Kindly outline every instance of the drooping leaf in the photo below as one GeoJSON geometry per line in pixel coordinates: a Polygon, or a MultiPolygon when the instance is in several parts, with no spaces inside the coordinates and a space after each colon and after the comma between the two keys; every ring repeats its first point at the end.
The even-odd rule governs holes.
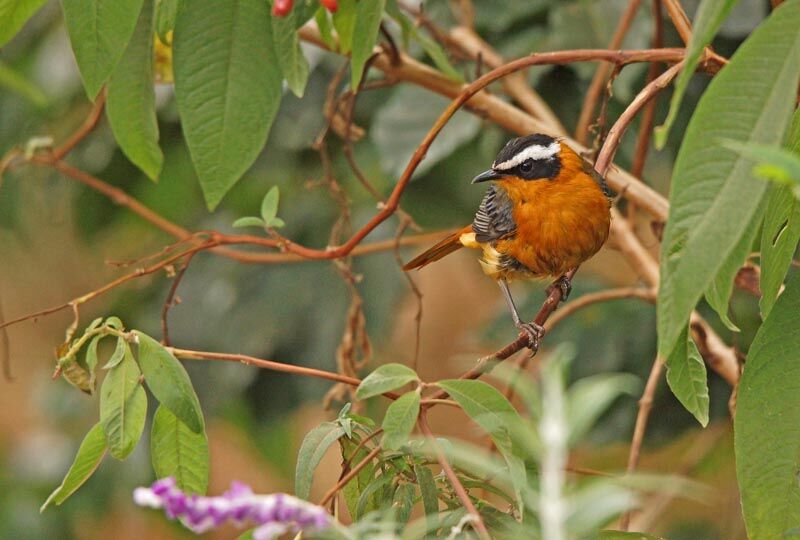
{"type": "Polygon", "coordinates": [[[7,43],[16,35],[23,26],[45,2],[47,0],[0,0],[0,27],[0,48],[7,43]]]}
{"type": "Polygon", "coordinates": [[[100,464],[106,452],[106,440],[101,423],[97,423],[91,428],[82,441],[75,458],[60,486],[53,491],[41,507],[40,512],[44,511],[51,503],[60,505],[90,478],[100,464]]]}
{"type": "Polygon", "coordinates": [[[178,11],[182,8],[183,0],[159,0],[157,4],[156,27],[157,34],[162,43],[169,45],[171,44],[169,33],[174,31],[175,23],[178,11]]]}
{"type": "Polygon", "coordinates": [[[332,50],[336,50],[336,43],[333,37],[332,30],[332,23],[327,10],[323,6],[319,6],[315,14],[315,18],[323,43],[332,50]]]}
{"type": "Polygon", "coordinates": [[[414,506],[414,500],[416,492],[416,485],[409,483],[403,483],[397,487],[394,493],[392,507],[395,511],[395,522],[403,525],[407,524],[414,506]]]}
{"type": "MultiPolygon", "coordinates": [[[[369,135],[380,151],[381,161],[385,170],[397,177],[401,174],[419,143],[431,127],[432,119],[437,117],[449,104],[451,100],[411,85],[404,85],[397,89],[385,104],[376,114],[369,135]]],[[[422,174],[467,142],[474,138],[480,129],[481,123],[480,119],[464,111],[458,111],[444,128],[429,149],[415,174],[422,174]]]]}
{"type": "Polygon", "coordinates": [[[608,373],[583,378],[575,382],[571,387],[566,397],[567,405],[568,424],[570,430],[569,443],[573,444],[579,441],[613,402],[617,398],[624,394],[634,395],[640,388],[641,384],[637,377],[629,374],[617,373],[608,373]]]}
{"type": "Polygon", "coordinates": [[[114,135],[125,155],[152,180],[157,180],[163,163],[163,155],[158,144],[159,134],[155,106],[153,59],[154,31],[154,0],[145,0],[133,35],[108,84],[107,113],[114,135]]]}
{"type": "Polygon", "coordinates": [[[339,51],[342,54],[347,54],[351,51],[356,20],[356,0],[339,0],[337,11],[332,14],[332,23],[338,37],[339,51]]]}
{"type": "Polygon", "coordinates": [[[123,54],[136,26],[143,0],[62,0],[62,6],[71,43],[88,97],[93,101],[111,75],[123,54]]]}
{"type": "Polygon", "coordinates": [[[465,413],[488,433],[500,453],[506,461],[515,490],[517,498],[521,505],[521,492],[526,489],[527,476],[523,460],[515,454],[510,435],[511,428],[522,420],[509,401],[495,388],[487,383],[477,380],[454,379],[440,381],[436,384],[446,391],[461,406],[465,413]]]}
{"type": "Polygon", "coordinates": [[[174,70],[176,99],[189,149],[209,209],[213,209],[252,164],[263,147],[280,102],[282,77],[273,46],[268,4],[262,0],[233,0],[220,3],[214,0],[193,0],[190,8],[178,11],[174,40],[174,70]]]}
{"type": "Polygon", "coordinates": [[[679,336],[679,341],[666,361],[667,371],[667,382],[673,393],[681,403],[698,421],[704,428],[707,424],[709,419],[709,397],[705,364],[693,340],[689,337],[688,328],[679,336]]]}
{"type": "Polygon", "coordinates": [[[359,399],[366,399],[401,387],[411,382],[419,380],[415,371],[405,365],[394,363],[388,363],[380,366],[362,380],[356,391],[356,397],[359,399]]]}
{"type": "Polygon", "coordinates": [[[679,108],[689,82],[696,69],[705,48],[710,44],[724,20],[739,0],[702,0],[698,8],[693,21],[691,37],[687,45],[686,55],[682,72],[679,74],[671,100],[668,114],[664,124],[656,128],[654,141],[657,148],[661,149],[665,146],[671,126],[677,116],[679,108]]]}
{"type": "Polygon", "coordinates": [[[67,356],[59,359],[58,366],[62,377],[71,384],[82,391],[90,394],[93,392],[93,388],[90,373],[80,365],[75,356],[67,356]]]}
{"type": "Polygon", "coordinates": [[[326,422],[310,431],[305,437],[298,453],[295,477],[295,493],[297,497],[304,499],[309,498],[314,472],[330,446],[345,434],[342,427],[334,423],[326,422]]]}
{"type": "Polygon", "coordinates": [[[388,450],[397,450],[407,443],[411,433],[416,423],[420,408],[420,394],[416,391],[410,391],[391,403],[385,414],[382,426],[384,433],[381,444],[382,447],[388,450]]]}
{"type": "Polygon", "coordinates": [[[153,419],[151,434],[151,458],[154,470],[158,478],[173,477],[182,490],[190,493],[205,494],[208,486],[209,470],[209,448],[205,431],[195,433],[185,424],[176,417],[168,408],[161,404],[157,409],[153,419]]]}
{"type": "Polygon", "coordinates": [[[181,363],[155,339],[139,331],[133,331],[138,340],[139,361],[147,386],[159,402],[167,408],[178,418],[195,433],[202,433],[204,429],[204,422],[201,408],[197,397],[188,374],[181,363]]]}
{"type": "Polygon", "coordinates": [[[128,346],[126,352],[122,361],[114,367],[108,371],[102,386],[100,396],[100,420],[110,453],[116,458],[121,460],[126,458],[138,443],[144,428],[147,406],[147,398],[139,380],[141,373],[128,346]]]}
{"type": "Polygon", "coordinates": [[[103,336],[97,334],[89,343],[86,350],[85,361],[90,378],[90,387],[94,390],[96,382],[96,370],[98,362],[97,348],[99,343],[103,336]]]}
{"type": "Polygon", "coordinates": [[[310,70],[308,62],[301,50],[295,21],[296,15],[296,9],[283,17],[271,17],[272,33],[274,49],[284,78],[290,90],[298,97],[303,96],[310,70]]]}
{"type": "Polygon", "coordinates": [[[356,89],[361,81],[366,63],[372,53],[376,43],[386,0],[373,0],[369,1],[356,1],[355,30],[352,39],[351,62],[351,88],[356,89]]]}
{"type": "Polygon", "coordinates": [[[674,168],[670,199],[670,214],[664,234],[661,258],[661,280],[658,303],[659,352],[666,357],[671,353],[688,321],[689,314],[747,231],[766,191],[765,183],[752,178],[752,161],[725,148],[719,140],[726,138],[749,144],[774,144],[779,142],[790,117],[800,73],[800,34],[795,31],[800,23],[800,0],[789,0],[773,11],[771,15],[736,52],[730,62],[713,80],[701,99],[689,125],[674,168]]]}
{"type": "MultiPolygon", "coordinates": [[[[356,476],[342,488],[342,493],[344,497],[345,503],[352,518],[355,519],[357,515],[358,502],[363,492],[372,481],[375,475],[375,462],[370,462],[362,468],[356,476]]],[[[345,436],[338,439],[341,447],[342,461],[348,463],[351,468],[361,462],[369,453],[368,449],[363,446],[357,450],[358,441],[345,436]]],[[[377,505],[370,501],[365,508],[367,512],[376,509],[377,505]]]]}
{"type": "Polygon", "coordinates": [[[427,529],[433,533],[438,527],[439,522],[438,515],[439,509],[438,492],[433,475],[430,469],[423,465],[418,464],[414,466],[414,471],[420,490],[421,497],[427,521],[427,529]]]}
{"type": "Polygon", "coordinates": [[[800,311],[800,274],[796,274],[787,284],[785,292],[779,297],[758,332],[750,348],[738,389],[737,408],[734,424],[736,468],[748,538],[755,539],[784,538],[787,531],[800,525],[800,485],[797,480],[800,467],[800,402],[800,326],[797,322],[800,311]]]}

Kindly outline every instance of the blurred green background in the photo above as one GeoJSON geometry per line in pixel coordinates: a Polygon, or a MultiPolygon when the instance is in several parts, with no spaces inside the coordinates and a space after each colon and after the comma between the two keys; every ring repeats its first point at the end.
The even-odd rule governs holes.
{"type": "MultiPolygon", "coordinates": [[[[10,364],[13,380],[0,382],[0,538],[171,538],[191,535],[130,504],[131,489],[152,480],[145,443],[124,463],[107,460],[96,475],[65,504],[39,515],[38,508],[64,474],[85,431],[96,421],[97,403],[61,381],[52,382],[53,350],[62,340],[71,315],[61,313],[11,327],[0,336],[0,353],[10,364]]],[[[261,197],[273,185],[280,186],[284,235],[310,246],[324,246],[340,210],[323,184],[319,155],[309,147],[324,125],[322,111],[327,84],[344,59],[307,47],[313,72],[303,99],[286,94],[262,156],[213,213],[208,214],[181,133],[171,86],[158,85],[158,112],[165,166],[158,184],[152,183],[120,153],[106,120],[70,154],[69,162],[119,187],[165,217],[189,229],[232,232],[231,223],[240,216],[256,214],[261,197]]],[[[134,259],[156,252],[174,240],[95,192],[46,168],[24,165],[5,175],[0,186],[0,306],[5,320],[60,303],[95,288],[126,271],[106,262],[134,259]]],[[[242,264],[205,253],[194,260],[178,291],[182,302],[170,312],[170,334],[174,344],[188,348],[242,353],[334,371],[351,295],[332,262],[312,262],[267,266],[242,264]]],[[[246,480],[259,491],[292,490],[296,451],[305,432],[337,411],[322,410],[328,383],[231,364],[196,362],[188,366],[207,417],[212,459],[211,492],[220,492],[234,479],[246,480]]],[[[670,539],[744,539],[733,467],[732,442],[727,404],[731,389],[711,372],[712,424],[704,432],[661,384],[647,436],[642,470],[688,475],[714,487],[705,505],[665,499],[637,519],[670,539]]],[[[57,144],[78,127],[89,111],[57,2],[49,2],[0,53],[0,155],[34,137],[52,135],[57,144]]],[[[508,342],[515,334],[496,287],[482,276],[474,254],[462,253],[412,276],[424,293],[419,372],[425,381],[458,374],[478,356],[508,342]]],[[[459,113],[433,147],[400,203],[426,231],[468,224],[483,192],[468,181],[487,166],[510,134],[467,113],[459,113]]],[[[569,1],[475,0],[477,32],[508,59],[536,51],[606,46],[628,0],[569,1]]],[[[368,132],[355,146],[357,162],[381,193],[388,193],[411,153],[448,100],[403,84],[362,93],[354,121],[368,132]]],[[[594,306],[569,319],[548,336],[546,344],[573,341],[579,350],[571,377],[621,370],[646,378],[655,354],[654,307],[633,299],[594,306]]],[[[414,363],[416,301],[391,251],[354,259],[374,354],[370,365],[388,361],[414,363]]],[[[172,280],[160,274],[135,281],[83,307],[83,324],[98,316],[117,315],[129,326],[160,336],[160,310],[172,280]]],[[[637,399],[620,400],[573,458],[574,465],[610,471],[624,470],[637,399]]],[[[593,64],[531,69],[529,79],[569,129],[573,129],[594,68],[593,64]]],[[[580,271],[573,294],[636,283],[620,255],[606,249],[580,271]]],[[[680,134],[707,79],[695,77],[669,147],[649,156],[644,180],[665,194],[680,134]]],[[[354,228],[373,216],[376,204],[357,182],[335,137],[329,139],[334,172],[351,202],[354,228]]],[[[742,0],[713,45],[728,56],[767,12],[767,1],[742,0]]],[[[718,325],[721,336],[746,351],[757,319],[755,299],[737,292],[733,313],[744,332],[735,336],[718,325]]],[[[612,120],[643,84],[646,66],[627,66],[615,83],[608,113],[612,120]]],[[[649,48],[653,31],[648,1],[644,3],[624,47],[649,48]]],[[[466,437],[475,435],[469,425],[438,409],[431,420],[436,433],[466,437]]],[[[533,314],[542,300],[542,284],[515,284],[525,314],[533,314]]],[[[447,1],[425,2],[425,14],[446,29],[455,24],[447,1]]],[[[331,454],[315,480],[315,493],[322,492],[338,478],[338,458],[331,454]]],[[[617,163],[628,167],[635,140],[635,124],[618,153],[617,163]]],[[[371,234],[368,241],[394,238],[398,223],[395,217],[371,234]]],[[[470,79],[476,65],[461,61],[456,66],[470,79]]],[[[667,23],[666,45],[680,43],[667,23]]],[[[667,96],[658,102],[658,119],[664,118],[667,96]]],[[[685,2],[689,14],[697,2],[685,2]]]]}

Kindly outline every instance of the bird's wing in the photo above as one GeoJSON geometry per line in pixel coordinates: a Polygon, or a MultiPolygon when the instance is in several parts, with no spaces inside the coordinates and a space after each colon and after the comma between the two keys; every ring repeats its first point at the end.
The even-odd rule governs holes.
{"type": "Polygon", "coordinates": [[[516,227],[513,217],[513,205],[505,190],[493,184],[488,189],[480,205],[473,222],[472,229],[476,235],[476,240],[481,243],[490,242],[514,234],[516,227]]]}

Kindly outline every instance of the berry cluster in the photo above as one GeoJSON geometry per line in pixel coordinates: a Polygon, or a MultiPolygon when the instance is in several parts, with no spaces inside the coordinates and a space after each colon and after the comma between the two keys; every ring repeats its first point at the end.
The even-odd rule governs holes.
{"type": "MultiPolygon", "coordinates": [[[[287,15],[293,9],[294,0],[274,0],[272,11],[274,16],[282,17],[287,15]]],[[[338,0],[320,0],[320,2],[330,13],[336,12],[338,8],[338,0]]]]}

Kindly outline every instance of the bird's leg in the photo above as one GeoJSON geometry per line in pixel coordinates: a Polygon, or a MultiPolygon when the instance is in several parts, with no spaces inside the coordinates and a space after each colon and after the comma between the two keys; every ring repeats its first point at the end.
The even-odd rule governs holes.
{"type": "Polygon", "coordinates": [[[508,283],[504,278],[497,281],[500,288],[511,312],[512,318],[516,327],[527,335],[529,347],[534,352],[538,350],[538,346],[540,341],[543,336],[545,331],[544,327],[534,322],[526,323],[522,322],[509,289],[508,283]]]}
{"type": "Polygon", "coordinates": [[[571,280],[570,280],[565,273],[552,283],[546,290],[548,295],[557,287],[560,291],[561,297],[561,301],[565,301],[568,297],[571,292],[572,288],[571,280]]]}

